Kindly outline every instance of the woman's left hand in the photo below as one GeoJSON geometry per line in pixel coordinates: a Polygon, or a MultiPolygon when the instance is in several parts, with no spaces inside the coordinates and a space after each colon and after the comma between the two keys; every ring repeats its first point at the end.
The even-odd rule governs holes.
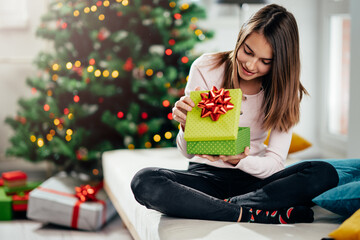
{"type": "Polygon", "coordinates": [[[235,166],[236,165],[240,162],[240,160],[248,156],[250,151],[249,147],[246,147],[243,153],[236,155],[221,155],[217,156],[209,155],[196,155],[205,158],[213,162],[216,161],[221,160],[224,162],[231,164],[235,166]]]}

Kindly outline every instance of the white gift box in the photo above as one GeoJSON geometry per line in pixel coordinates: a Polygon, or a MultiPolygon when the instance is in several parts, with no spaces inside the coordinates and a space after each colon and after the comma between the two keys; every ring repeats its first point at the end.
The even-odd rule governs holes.
{"type": "Polygon", "coordinates": [[[102,227],[104,223],[115,215],[116,211],[110,200],[103,189],[100,189],[95,196],[98,201],[91,201],[81,202],[75,195],[75,187],[86,184],[78,179],[67,176],[55,176],[47,180],[37,188],[30,192],[28,204],[27,217],[38,221],[56,224],[84,230],[98,230],[102,227]],[[76,205],[80,207],[77,215],[74,210],[74,209],[76,205]]]}

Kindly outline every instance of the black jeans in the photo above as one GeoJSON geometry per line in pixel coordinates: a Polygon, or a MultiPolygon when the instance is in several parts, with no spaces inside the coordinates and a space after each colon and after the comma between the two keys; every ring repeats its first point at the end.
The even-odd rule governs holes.
{"type": "Polygon", "coordinates": [[[291,166],[265,179],[259,179],[238,169],[218,168],[204,164],[190,163],[188,170],[174,170],[159,168],[146,168],[139,171],[134,177],[131,183],[132,190],[137,201],[148,208],[156,210],[171,216],[196,219],[230,221],[237,221],[240,213],[240,205],[263,210],[273,210],[295,206],[311,206],[313,198],[327,190],[336,186],[339,180],[338,175],[334,167],[328,163],[319,161],[308,161],[291,166]],[[223,199],[239,195],[241,200],[239,205],[227,202],[223,199]]]}

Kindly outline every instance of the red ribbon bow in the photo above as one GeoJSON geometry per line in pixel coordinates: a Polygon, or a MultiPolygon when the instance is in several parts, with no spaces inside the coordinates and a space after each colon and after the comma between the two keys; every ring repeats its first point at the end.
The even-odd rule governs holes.
{"type": "Polygon", "coordinates": [[[75,187],[76,194],[75,194],[78,199],[83,202],[90,201],[96,201],[96,194],[99,189],[100,188],[96,188],[89,185],[82,185],[79,187],[75,187]]]}
{"type": "Polygon", "coordinates": [[[202,93],[200,94],[202,99],[198,104],[198,108],[202,108],[201,117],[204,118],[208,116],[210,116],[213,121],[217,121],[222,114],[226,114],[228,110],[234,109],[234,105],[229,101],[231,100],[230,93],[228,90],[226,92],[224,88],[221,88],[219,91],[214,85],[212,89],[212,90],[207,93],[202,93]]]}

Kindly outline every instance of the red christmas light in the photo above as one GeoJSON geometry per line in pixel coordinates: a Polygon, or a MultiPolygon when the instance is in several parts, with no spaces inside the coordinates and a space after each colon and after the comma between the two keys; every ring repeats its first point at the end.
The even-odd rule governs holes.
{"type": "Polygon", "coordinates": [[[47,104],[45,104],[43,108],[45,112],[46,111],[49,111],[50,110],[50,106],[47,104]]]}
{"type": "Polygon", "coordinates": [[[99,7],[102,5],[102,1],[99,1],[95,4],[99,7]]]}
{"type": "Polygon", "coordinates": [[[125,63],[123,67],[124,70],[127,71],[131,71],[134,67],[134,65],[132,61],[132,58],[128,58],[125,63]]]}
{"type": "Polygon", "coordinates": [[[121,119],[122,118],[124,117],[124,113],[120,111],[120,112],[117,113],[117,117],[121,119]]]}
{"type": "Polygon", "coordinates": [[[170,112],[167,116],[167,117],[169,120],[173,120],[172,112],[171,114],[170,112]]]}
{"type": "Polygon", "coordinates": [[[64,111],[63,111],[65,115],[68,115],[70,111],[69,110],[68,108],[64,108],[64,111]]]}
{"type": "Polygon", "coordinates": [[[146,112],[142,112],[144,113],[141,113],[141,118],[143,119],[147,119],[148,118],[148,114],[146,112]]]}
{"type": "Polygon", "coordinates": [[[67,23],[63,23],[61,26],[62,29],[66,29],[67,27],[67,23]]]}
{"type": "Polygon", "coordinates": [[[167,55],[171,55],[172,54],[172,50],[170,49],[166,49],[165,54],[167,55]]]}
{"type": "Polygon", "coordinates": [[[179,19],[181,19],[182,15],[178,13],[175,13],[174,16],[174,18],[178,20],[179,19]]]}
{"type": "Polygon", "coordinates": [[[92,65],[96,64],[95,63],[95,59],[93,58],[89,60],[89,64],[92,65]]]}
{"type": "Polygon", "coordinates": [[[181,60],[182,62],[182,63],[186,64],[184,63],[188,63],[189,60],[188,57],[184,56],[184,58],[183,56],[181,60]]]}
{"type": "Polygon", "coordinates": [[[149,128],[147,124],[145,123],[141,123],[137,126],[138,134],[141,135],[145,134],[148,130],[149,128]]]}
{"type": "Polygon", "coordinates": [[[175,40],[173,39],[171,39],[168,41],[169,45],[173,46],[175,44],[175,40]]]}
{"type": "Polygon", "coordinates": [[[170,102],[168,100],[164,100],[162,103],[164,107],[169,107],[170,106],[170,102]]]}
{"type": "Polygon", "coordinates": [[[77,95],[75,95],[73,99],[75,101],[73,102],[77,102],[76,103],[80,101],[80,97],[77,95]]]}
{"type": "Polygon", "coordinates": [[[32,88],[31,90],[32,94],[34,94],[38,91],[37,90],[36,88],[32,88]]]}
{"type": "Polygon", "coordinates": [[[98,101],[99,103],[103,103],[104,102],[104,98],[103,97],[99,97],[98,101]]]}

